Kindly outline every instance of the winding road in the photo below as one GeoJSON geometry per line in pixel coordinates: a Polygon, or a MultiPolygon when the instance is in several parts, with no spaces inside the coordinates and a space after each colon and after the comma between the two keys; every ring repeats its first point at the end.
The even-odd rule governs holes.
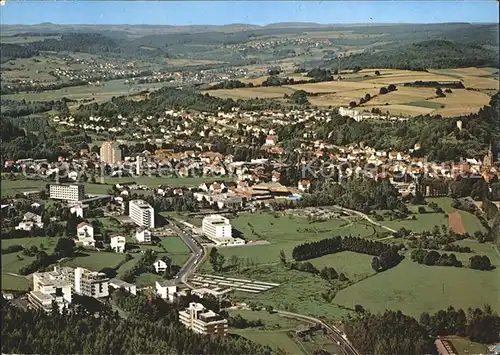
{"type": "MultiPolygon", "coordinates": [[[[170,224],[171,229],[177,233],[191,251],[191,255],[187,261],[181,268],[175,279],[177,284],[182,283],[191,288],[195,288],[188,281],[189,276],[196,271],[197,266],[200,265],[206,253],[204,249],[199,242],[194,239],[191,234],[181,229],[176,223],[178,221],[171,221],[170,224]]],[[[287,317],[318,324],[328,331],[332,339],[341,349],[345,355],[360,355],[356,350],[349,342],[343,333],[343,332],[334,326],[330,325],[319,319],[310,316],[284,311],[276,310],[277,314],[287,317]]]]}

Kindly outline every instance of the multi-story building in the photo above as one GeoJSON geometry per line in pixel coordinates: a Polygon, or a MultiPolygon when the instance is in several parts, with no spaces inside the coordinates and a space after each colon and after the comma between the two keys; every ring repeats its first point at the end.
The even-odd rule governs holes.
{"type": "Polygon", "coordinates": [[[109,296],[109,279],[105,273],[101,272],[95,272],[79,267],[74,270],[74,274],[71,274],[70,278],[74,283],[74,291],[79,294],[91,297],[98,298],[105,297],[109,296]]]}
{"type": "Polygon", "coordinates": [[[72,302],[72,284],[68,277],[72,272],[72,268],[61,268],[56,266],[52,272],[33,273],[33,290],[28,295],[29,302],[36,308],[51,312],[52,306],[52,302],[56,302],[61,309],[65,307],[72,302]]]}
{"type": "Polygon", "coordinates": [[[103,142],[100,149],[100,160],[105,163],[112,164],[114,164],[122,160],[122,155],[121,150],[117,147],[114,146],[112,142],[103,142]]]}
{"type": "Polygon", "coordinates": [[[191,302],[186,310],[179,311],[179,319],[182,324],[193,331],[200,334],[217,335],[226,335],[228,328],[228,321],[216,313],[210,310],[207,310],[202,304],[191,302]]]}
{"type": "Polygon", "coordinates": [[[220,215],[210,215],[204,218],[203,217],[202,226],[203,234],[208,238],[215,242],[217,245],[222,244],[228,244],[233,241],[232,234],[232,228],[230,223],[228,219],[220,215]]]}
{"type": "Polygon", "coordinates": [[[85,189],[83,184],[51,184],[49,188],[49,195],[51,199],[58,199],[70,201],[80,201],[85,199],[85,189]]]}
{"type": "Polygon", "coordinates": [[[154,228],[154,211],[153,207],[143,200],[133,200],[129,202],[129,216],[137,225],[149,228],[154,228]]]}

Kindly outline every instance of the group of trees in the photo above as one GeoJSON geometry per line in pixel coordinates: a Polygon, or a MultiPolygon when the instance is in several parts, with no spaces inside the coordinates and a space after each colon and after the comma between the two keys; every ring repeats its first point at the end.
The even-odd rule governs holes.
{"type": "Polygon", "coordinates": [[[249,320],[242,317],[241,314],[237,314],[237,315],[233,317],[231,316],[227,319],[228,321],[228,325],[233,328],[241,329],[250,328],[255,328],[262,327],[264,326],[264,322],[260,319],[254,320],[249,320]]]}
{"type": "Polygon", "coordinates": [[[222,270],[224,266],[225,258],[223,255],[218,252],[217,248],[213,247],[210,252],[209,257],[209,262],[212,267],[214,271],[220,271],[222,270]]]}
{"type": "Polygon", "coordinates": [[[375,256],[372,260],[372,268],[377,272],[389,269],[397,265],[403,258],[398,251],[402,246],[389,245],[378,241],[373,241],[358,237],[343,237],[338,236],[331,238],[323,239],[319,241],[306,243],[297,246],[293,249],[292,254],[293,259],[299,261],[306,260],[343,251],[350,251],[375,256]]]}
{"type": "Polygon", "coordinates": [[[223,355],[236,354],[256,354],[269,355],[277,353],[270,348],[262,346],[240,337],[210,337],[197,334],[187,329],[177,321],[177,313],[180,306],[170,305],[160,299],[154,297],[149,299],[145,296],[117,298],[119,305],[127,309],[129,317],[125,319],[120,318],[107,307],[104,307],[96,313],[91,313],[72,303],[69,310],[61,314],[56,310],[50,314],[34,310],[27,310],[8,304],[3,304],[2,353],[58,353],[92,353],[99,352],[113,354],[135,354],[139,353],[156,354],[219,354],[223,355]]]}
{"type": "Polygon", "coordinates": [[[462,267],[463,265],[461,261],[457,260],[455,254],[449,254],[449,255],[445,253],[441,254],[437,251],[433,250],[428,251],[423,249],[414,249],[411,254],[411,259],[419,263],[420,264],[424,264],[430,266],[443,266],[462,267]]]}
{"type": "Polygon", "coordinates": [[[45,268],[59,260],[63,258],[70,257],[74,256],[75,248],[75,244],[73,239],[67,238],[60,238],[57,242],[53,254],[49,255],[45,251],[41,250],[38,251],[35,256],[35,260],[31,262],[31,263],[20,268],[19,274],[23,275],[27,275],[45,268]]]}
{"type": "Polygon", "coordinates": [[[451,306],[445,310],[441,310],[431,315],[426,312],[422,313],[420,317],[419,324],[423,327],[433,336],[442,336],[455,335],[468,338],[473,341],[485,344],[494,343],[500,341],[500,318],[492,309],[490,305],[485,305],[482,309],[477,308],[473,309],[469,308],[466,313],[463,309],[456,310],[451,306]]]}
{"type": "Polygon", "coordinates": [[[469,260],[470,268],[473,269],[486,271],[491,270],[494,268],[492,265],[490,260],[488,256],[484,255],[480,256],[481,255],[474,255],[469,258],[469,260]]]}
{"type": "Polygon", "coordinates": [[[435,352],[435,347],[425,328],[420,325],[417,320],[404,314],[400,311],[387,311],[383,314],[359,313],[357,316],[346,319],[344,328],[346,335],[356,349],[363,354],[383,355],[392,354],[409,354],[407,355],[432,354],[435,352]]]}
{"type": "Polygon", "coordinates": [[[479,343],[488,344],[500,341],[500,317],[493,311],[489,305],[485,305],[483,309],[473,309],[469,308],[466,312],[461,309],[456,310],[451,306],[446,310],[441,310],[431,315],[425,312],[421,314],[419,321],[401,312],[387,311],[382,314],[373,314],[369,312],[361,312],[352,317],[347,318],[345,322],[345,333],[356,349],[361,353],[378,355],[395,354],[432,354],[436,352],[433,337],[453,335],[462,336],[479,343]]]}
{"type": "MultiPolygon", "coordinates": [[[[138,275],[147,272],[154,272],[155,270],[153,265],[157,258],[156,254],[152,249],[148,249],[140,258],[136,264],[130,269],[126,271],[122,278],[124,281],[132,283],[138,275]]],[[[128,254],[127,254],[129,259],[132,257],[128,254]]],[[[170,263],[166,265],[171,265],[171,261],[170,263]]]]}

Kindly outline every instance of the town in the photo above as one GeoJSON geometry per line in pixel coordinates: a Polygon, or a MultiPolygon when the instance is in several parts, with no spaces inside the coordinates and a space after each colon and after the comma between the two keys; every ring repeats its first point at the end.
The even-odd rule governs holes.
{"type": "MultiPolygon", "coordinates": [[[[38,13],[39,25],[25,25],[10,9],[27,9],[27,4],[6,4],[2,17],[13,16],[1,30],[2,142],[1,176],[3,353],[82,353],[359,355],[364,354],[500,354],[500,325],[498,293],[500,266],[500,95],[498,80],[498,29],[485,14],[477,24],[464,13],[458,23],[414,24],[406,23],[330,25],[291,21],[266,25],[241,24],[240,10],[227,13],[226,25],[57,25],[38,13]]],[[[324,13],[338,13],[338,4],[309,4],[307,8],[322,7],[324,13]]],[[[213,1],[205,5],[179,4],[194,16],[213,1]]],[[[280,10],[292,20],[290,4],[283,3],[280,10]]],[[[150,4],[159,14],[171,4],[150,4]]],[[[432,22],[428,12],[416,8],[418,15],[432,22]]],[[[441,4],[442,13],[453,13],[452,5],[441,4]]],[[[103,5],[100,11],[111,16],[112,5],[103,5]]],[[[492,14],[499,4],[483,5],[492,14]]]]}

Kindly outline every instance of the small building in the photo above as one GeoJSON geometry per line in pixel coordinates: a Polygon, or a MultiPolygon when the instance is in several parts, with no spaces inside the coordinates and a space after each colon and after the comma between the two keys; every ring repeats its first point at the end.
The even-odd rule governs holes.
{"type": "Polygon", "coordinates": [[[23,217],[23,221],[18,224],[19,225],[14,228],[17,230],[31,231],[35,227],[39,228],[43,228],[44,224],[42,222],[42,217],[38,215],[31,212],[26,212],[23,217]]]}
{"type": "Polygon", "coordinates": [[[136,285],[123,281],[119,279],[114,278],[109,281],[109,286],[114,288],[115,289],[123,289],[133,295],[137,295],[137,289],[136,285]]]}
{"type": "Polygon", "coordinates": [[[164,260],[162,258],[158,258],[153,264],[153,265],[155,269],[156,273],[162,273],[166,271],[169,267],[168,263],[164,260]]]}
{"type": "Polygon", "coordinates": [[[85,247],[95,247],[94,230],[92,226],[92,225],[85,221],[77,225],[77,243],[85,247]]]}
{"type": "Polygon", "coordinates": [[[110,239],[110,243],[111,249],[112,249],[117,253],[124,253],[126,248],[126,241],[125,237],[118,235],[112,235],[110,239]]]}
{"type": "Polygon", "coordinates": [[[161,281],[156,281],[155,285],[157,294],[163,299],[167,299],[171,302],[173,302],[175,295],[176,297],[177,290],[178,292],[177,286],[174,281],[170,280],[163,280],[161,281]]]}
{"type": "Polygon", "coordinates": [[[216,313],[210,310],[207,310],[202,304],[191,302],[188,307],[184,310],[179,311],[179,320],[184,326],[196,333],[208,335],[226,335],[228,328],[228,321],[216,313]]]}
{"type": "Polygon", "coordinates": [[[138,227],[136,230],[135,235],[135,239],[140,243],[151,243],[152,238],[152,234],[150,230],[144,227],[138,227]]]}

